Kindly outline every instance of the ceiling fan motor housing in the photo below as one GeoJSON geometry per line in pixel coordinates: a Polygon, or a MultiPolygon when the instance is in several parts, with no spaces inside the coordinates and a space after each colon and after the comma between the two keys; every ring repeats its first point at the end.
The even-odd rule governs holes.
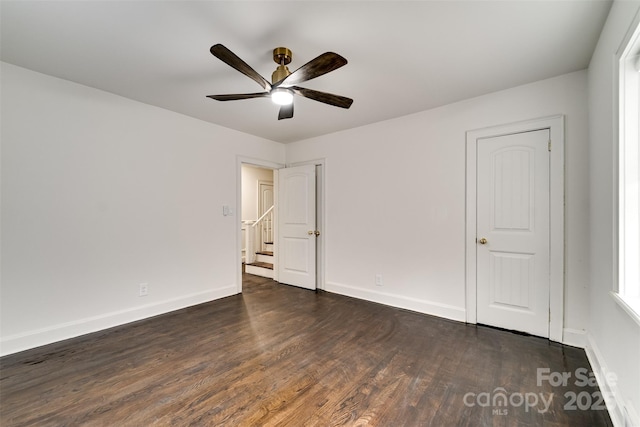
{"type": "Polygon", "coordinates": [[[291,73],[286,65],[290,63],[292,59],[292,54],[291,50],[285,47],[278,47],[273,50],[273,60],[279,65],[276,70],[272,74],[272,83],[275,83],[287,77],[291,73]]]}

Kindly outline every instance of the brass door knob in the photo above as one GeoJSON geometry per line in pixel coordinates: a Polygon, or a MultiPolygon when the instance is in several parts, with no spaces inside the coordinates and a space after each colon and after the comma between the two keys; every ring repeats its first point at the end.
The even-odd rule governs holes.
{"type": "Polygon", "coordinates": [[[483,245],[487,244],[487,242],[488,242],[486,238],[482,238],[478,240],[478,244],[479,243],[483,245]]]}
{"type": "Polygon", "coordinates": [[[314,231],[308,231],[308,235],[314,235],[314,231]]]}

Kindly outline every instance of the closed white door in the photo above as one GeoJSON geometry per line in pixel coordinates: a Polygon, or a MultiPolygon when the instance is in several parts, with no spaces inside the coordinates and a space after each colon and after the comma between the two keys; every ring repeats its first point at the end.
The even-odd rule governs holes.
{"type": "Polygon", "coordinates": [[[295,167],[278,170],[278,236],[278,278],[279,282],[310,289],[316,289],[316,199],[315,164],[295,167]]]}
{"type": "Polygon", "coordinates": [[[477,140],[477,254],[477,322],[507,329],[520,331],[543,337],[549,337],[550,242],[549,237],[549,129],[533,131],[477,140]]]}
{"type": "MultiPolygon", "coordinates": [[[[262,217],[264,213],[274,205],[274,200],[273,181],[262,181],[261,179],[258,183],[258,218],[262,217]]],[[[261,231],[260,229],[261,242],[258,244],[261,249],[265,243],[273,243],[273,229],[272,216],[268,215],[262,221],[260,225],[261,231]]]]}
{"type": "Polygon", "coordinates": [[[258,218],[262,216],[274,203],[273,182],[271,181],[264,181],[260,180],[258,183],[258,218]]]}

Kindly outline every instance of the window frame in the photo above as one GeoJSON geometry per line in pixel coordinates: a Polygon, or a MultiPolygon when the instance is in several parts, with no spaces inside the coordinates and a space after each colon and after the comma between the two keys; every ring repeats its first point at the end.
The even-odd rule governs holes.
{"type": "Polygon", "coordinates": [[[640,11],[636,16],[616,55],[617,82],[616,91],[618,97],[617,114],[617,152],[616,213],[617,229],[616,238],[615,289],[610,293],[614,300],[640,325],[640,155],[640,11]]]}

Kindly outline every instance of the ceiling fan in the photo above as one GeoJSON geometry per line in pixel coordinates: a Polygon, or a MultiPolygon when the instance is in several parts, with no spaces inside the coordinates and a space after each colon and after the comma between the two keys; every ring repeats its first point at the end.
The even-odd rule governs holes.
{"type": "Polygon", "coordinates": [[[263,88],[264,92],[240,94],[216,95],[210,95],[206,97],[220,101],[238,100],[265,97],[270,97],[274,103],[280,105],[278,120],[293,118],[293,94],[331,105],[348,109],[354,101],[350,98],[300,87],[295,85],[323,75],[347,64],[347,60],[338,54],[331,52],[324,53],[292,72],[286,67],[292,60],[292,52],[288,48],[280,47],[273,50],[273,59],[279,65],[273,73],[271,83],[264,78],[246,63],[222,44],[216,44],[209,49],[213,55],[233,68],[254,80],[263,88]]]}

